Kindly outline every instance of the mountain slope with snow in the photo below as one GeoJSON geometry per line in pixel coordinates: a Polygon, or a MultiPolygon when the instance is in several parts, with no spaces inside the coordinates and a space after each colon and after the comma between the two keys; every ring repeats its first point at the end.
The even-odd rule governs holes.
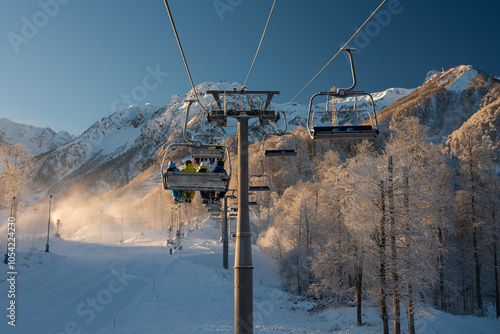
{"type": "Polygon", "coordinates": [[[457,130],[477,112],[486,105],[494,102],[498,97],[492,96],[492,92],[500,85],[500,81],[484,74],[473,67],[462,65],[440,73],[433,72],[423,85],[414,90],[412,94],[402,98],[381,111],[378,115],[378,119],[381,130],[385,131],[393,124],[406,117],[415,116],[419,118],[421,123],[429,127],[431,138],[436,142],[443,142],[455,131],[457,130]]]}
{"type": "MultiPolygon", "coordinates": [[[[35,175],[40,190],[49,189],[53,194],[69,189],[76,184],[90,190],[91,193],[96,193],[124,185],[148,168],[156,164],[162,157],[164,144],[175,137],[181,136],[184,127],[185,115],[188,105],[187,100],[195,98],[194,91],[190,90],[184,97],[175,94],[165,106],[160,108],[147,104],[141,107],[135,106],[119,109],[111,115],[95,123],[79,136],[54,148],[50,151],[45,150],[35,157],[37,169],[35,175]]],[[[196,87],[198,98],[204,107],[214,102],[208,90],[223,90],[242,89],[239,83],[218,82],[205,82],[196,87]]],[[[307,120],[307,107],[291,103],[286,109],[289,131],[299,126],[305,127],[307,120]]],[[[413,90],[399,89],[390,89],[383,92],[374,94],[376,107],[379,111],[401,97],[409,94],[413,90]]],[[[200,130],[200,114],[204,109],[198,102],[191,104],[187,136],[191,137],[200,130]]],[[[270,128],[252,127],[250,133],[250,142],[259,141],[270,128]]],[[[236,127],[229,127],[218,130],[220,135],[226,137],[236,136],[236,127]]],[[[366,105],[368,101],[362,98],[357,103],[361,106],[366,105]]],[[[274,129],[285,129],[281,120],[274,129]]],[[[277,104],[272,107],[278,109],[285,106],[277,104]]],[[[345,102],[350,104],[354,102],[349,100],[345,102]]],[[[367,118],[362,115],[362,120],[367,118]]]]}
{"type": "Polygon", "coordinates": [[[3,117],[0,121],[0,142],[5,142],[11,145],[18,143],[25,145],[31,151],[32,155],[37,155],[45,153],[64,145],[74,139],[74,137],[65,131],[61,131],[56,134],[51,128],[40,128],[30,125],[21,124],[13,122],[3,117]]]}

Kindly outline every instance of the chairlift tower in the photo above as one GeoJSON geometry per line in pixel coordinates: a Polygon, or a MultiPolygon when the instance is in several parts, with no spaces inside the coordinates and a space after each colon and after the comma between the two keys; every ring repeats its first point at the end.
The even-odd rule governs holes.
{"type": "Polygon", "coordinates": [[[207,122],[215,122],[220,126],[227,126],[227,118],[235,118],[238,122],[237,132],[238,136],[238,211],[234,267],[235,279],[234,311],[235,333],[253,333],[253,269],[248,199],[249,195],[248,135],[249,118],[259,118],[259,125],[267,125],[278,120],[279,114],[270,108],[270,104],[274,95],[279,95],[279,91],[258,91],[236,90],[227,91],[217,90],[209,90],[206,94],[211,94],[215,101],[215,106],[207,112],[207,122]]]}

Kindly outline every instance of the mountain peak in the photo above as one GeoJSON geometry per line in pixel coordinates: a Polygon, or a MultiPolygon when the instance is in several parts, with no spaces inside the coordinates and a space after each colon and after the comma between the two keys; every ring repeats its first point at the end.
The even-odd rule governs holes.
{"type": "Polygon", "coordinates": [[[449,69],[445,71],[444,70],[440,71],[432,70],[427,73],[424,83],[421,87],[423,87],[426,85],[432,85],[436,87],[444,87],[447,91],[456,93],[461,94],[470,84],[472,79],[482,72],[470,65],[459,65],[459,66],[449,69]]]}
{"type": "Polygon", "coordinates": [[[414,116],[419,118],[422,123],[429,127],[432,140],[442,142],[452,133],[461,127],[472,115],[478,111],[481,105],[489,101],[483,100],[494,87],[498,85],[497,81],[470,65],[462,65],[443,71],[431,71],[427,73],[426,82],[411,94],[397,101],[386,108],[377,116],[381,129],[388,127],[391,122],[396,122],[406,117],[414,116]]]}

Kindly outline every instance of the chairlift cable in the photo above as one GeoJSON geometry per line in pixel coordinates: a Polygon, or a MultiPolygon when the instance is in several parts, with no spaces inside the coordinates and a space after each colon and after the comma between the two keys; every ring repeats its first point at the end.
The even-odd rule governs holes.
{"type": "Polygon", "coordinates": [[[337,56],[348,44],[359,32],[370,20],[373,16],[382,6],[387,0],[383,0],[380,4],[356,31],[349,39],[337,52],[309,81],[280,111],[280,112],[284,110],[297,96],[301,94],[304,89],[327,67],[337,56]]]}
{"type": "Polygon", "coordinates": [[[165,5],[167,10],[170,21],[175,35],[180,52],[186,69],[187,73],[197,101],[203,109],[204,110],[208,112],[208,111],[205,106],[203,106],[198,97],[198,95],[193,82],[185,56],[181,44],[173,19],[167,0],[164,0],[165,5]]]}
{"type": "Polygon", "coordinates": [[[268,19],[259,44],[255,55],[249,71],[245,80],[244,85],[243,83],[243,88],[246,87],[246,84],[252,71],[254,65],[257,57],[259,53],[263,40],[265,35],[271,18],[276,2],[276,0],[274,0],[268,19]]]}

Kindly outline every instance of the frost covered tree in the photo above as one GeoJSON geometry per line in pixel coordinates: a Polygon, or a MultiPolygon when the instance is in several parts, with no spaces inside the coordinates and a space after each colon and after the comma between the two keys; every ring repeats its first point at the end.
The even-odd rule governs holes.
{"type": "Polygon", "coordinates": [[[272,227],[260,238],[259,243],[261,247],[280,261],[282,278],[284,287],[289,291],[299,294],[306,294],[313,278],[310,266],[310,262],[320,236],[320,228],[315,210],[316,193],[313,185],[309,182],[299,182],[298,184],[287,189],[283,194],[276,205],[276,215],[272,227]]]}
{"type": "Polygon", "coordinates": [[[28,148],[24,145],[19,143],[14,145],[10,145],[6,143],[0,143],[0,182],[2,191],[0,194],[0,206],[6,207],[10,204],[13,197],[17,197],[17,201],[27,194],[30,179],[29,176],[32,165],[32,156],[28,148]]]}
{"type": "Polygon", "coordinates": [[[443,183],[449,180],[449,173],[442,153],[439,147],[429,142],[427,135],[428,129],[419,123],[417,118],[411,117],[393,125],[395,132],[388,142],[385,153],[388,157],[388,191],[389,217],[392,270],[393,296],[393,311],[395,319],[395,332],[399,332],[398,319],[400,298],[406,301],[409,333],[415,333],[414,317],[416,292],[423,292],[436,280],[435,267],[435,254],[440,251],[438,241],[434,236],[436,230],[443,230],[445,221],[439,217],[443,208],[435,203],[441,203],[445,193],[443,183]]]}
{"type": "Polygon", "coordinates": [[[456,200],[459,215],[462,223],[461,228],[462,233],[466,233],[471,235],[472,239],[475,285],[475,292],[476,306],[480,315],[484,312],[482,289],[481,255],[480,252],[481,234],[483,219],[482,215],[484,211],[480,209],[480,200],[484,194],[487,181],[488,172],[494,168],[495,150],[494,145],[490,137],[472,125],[464,127],[459,131],[448,141],[449,153],[453,156],[457,157],[460,163],[459,177],[462,187],[458,192],[456,200]]]}
{"type": "Polygon", "coordinates": [[[312,266],[313,272],[318,281],[314,286],[314,292],[319,296],[330,294],[329,299],[338,303],[342,303],[351,288],[348,278],[353,275],[352,258],[352,243],[342,219],[341,206],[345,192],[340,186],[340,182],[345,176],[344,164],[341,160],[337,152],[329,151],[315,167],[317,179],[315,183],[318,194],[318,199],[315,203],[318,222],[321,226],[323,240],[317,249],[312,266]]]}

